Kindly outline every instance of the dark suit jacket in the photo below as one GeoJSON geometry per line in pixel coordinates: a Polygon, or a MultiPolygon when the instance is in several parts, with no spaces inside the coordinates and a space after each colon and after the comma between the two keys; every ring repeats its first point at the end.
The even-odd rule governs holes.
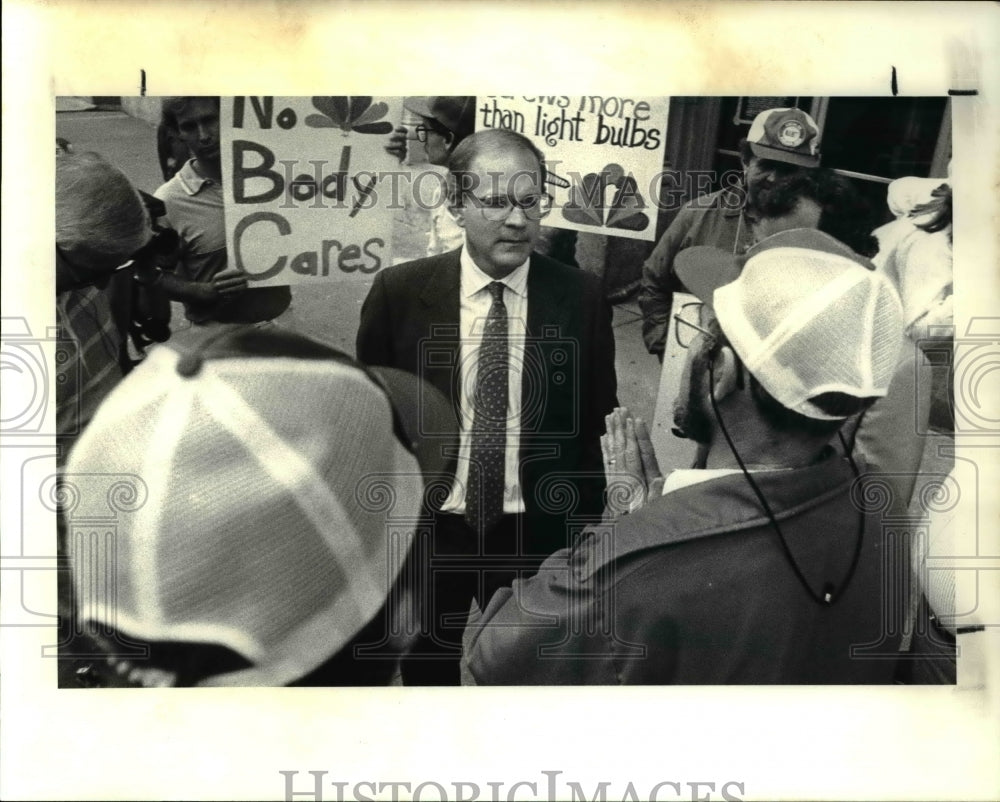
{"type": "MultiPolygon", "coordinates": [[[[527,281],[528,309],[522,388],[520,478],[531,541],[524,546],[531,552],[547,554],[567,542],[566,521],[599,516],[603,508],[604,472],[599,440],[604,431],[604,417],[617,405],[612,313],[596,277],[536,253],[531,256],[527,281]]],[[[391,366],[417,374],[444,393],[458,412],[460,325],[460,250],[384,269],[377,276],[362,309],[356,356],[366,364],[391,366]]]]}

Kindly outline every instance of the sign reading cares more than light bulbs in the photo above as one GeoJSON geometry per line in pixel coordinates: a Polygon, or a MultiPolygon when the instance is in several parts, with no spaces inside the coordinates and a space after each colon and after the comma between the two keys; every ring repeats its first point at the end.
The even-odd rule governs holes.
{"type": "Polygon", "coordinates": [[[253,286],[298,285],[365,278],[391,263],[393,201],[384,186],[398,164],[384,151],[388,136],[400,116],[401,99],[364,96],[244,97],[222,98],[223,170],[227,244],[230,265],[246,272],[253,286]]]}
{"type": "Polygon", "coordinates": [[[588,96],[484,96],[477,98],[476,129],[503,128],[514,130],[530,138],[545,155],[550,174],[548,191],[554,196],[554,210],[545,220],[547,226],[652,241],[655,237],[658,199],[663,168],[669,97],[628,97],[594,95],[588,96]]]}

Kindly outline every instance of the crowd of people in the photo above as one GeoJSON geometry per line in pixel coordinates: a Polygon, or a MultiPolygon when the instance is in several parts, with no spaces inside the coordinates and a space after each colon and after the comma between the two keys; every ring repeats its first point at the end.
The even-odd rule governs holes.
{"type": "MultiPolygon", "coordinates": [[[[442,195],[431,216],[427,257],[379,270],[361,310],[353,356],[295,331],[290,287],[256,287],[228,261],[225,238],[219,98],[164,98],[159,143],[165,183],[151,196],[139,192],[106,159],[59,144],[56,173],[56,302],[63,336],[77,346],[61,365],[57,388],[61,465],[66,477],[100,474],[140,477],[149,495],[115,532],[116,560],[60,539],[73,570],[59,588],[65,656],[91,685],[380,685],[537,684],[850,684],[913,681],[911,646],[892,617],[901,603],[884,584],[887,572],[908,570],[909,552],[884,532],[880,512],[866,507],[866,482],[885,475],[897,510],[908,507],[922,453],[920,353],[938,353],[951,321],[951,192],[948,180],[902,179],[888,189],[896,221],[873,231],[869,210],[848,179],[821,164],[820,127],[797,107],[758,114],[740,147],[745,182],[693,200],[681,209],[641,269],[644,344],[662,359],[669,336],[687,352],[674,406],[675,433],[698,444],[694,465],[662,473],[647,424],[618,403],[612,309],[597,276],[554,259],[542,224],[553,206],[545,155],[525,136],[503,129],[472,130],[473,97],[408,98],[404,106],[421,123],[392,133],[386,148],[403,160],[412,141],[423,142],[429,162],[448,171],[442,195]],[[170,334],[170,302],[182,303],[190,327],[170,334]],[[691,293],[698,302],[675,309],[677,292],[691,293]]],[[[943,681],[954,681],[954,633],[942,627],[937,638],[943,681]]],[[[928,618],[948,620],[947,595],[919,605],[928,618]]]]}

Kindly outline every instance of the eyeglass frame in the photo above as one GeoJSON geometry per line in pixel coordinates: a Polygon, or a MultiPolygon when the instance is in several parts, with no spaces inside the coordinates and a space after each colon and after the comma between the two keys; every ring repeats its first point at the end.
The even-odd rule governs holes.
{"type": "MultiPolygon", "coordinates": [[[[704,301],[693,301],[682,305],[680,311],[676,313],[672,316],[677,324],[683,324],[694,329],[713,341],[717,340],[717,336],[710,331],[697,324],[691,322],[683,317],[683,310],[690,307],[697,307],[699,310],[705,306],[704,301]]],[[[679,327],[675,325],[674,333],[676,342],[679,347],[686,350],[690,348],[691,342],[686,343],[681,340],[679,327]]]]}
{"type": "Polygon", "coordinates": [[[426,144],[428,131],[434,133],[442,137],[445,141],[446,145],[451,145],[455,137],[455,133],[443,126],[437,127],[422,123],[415,126],[414,130],[417,141],[426,144]]]}
{"type": "Polygon", "coordinates": [[[509,218],[515,208],[520,208],[526,219],[536,222],[547,216],[552,210],[554,202],[553,196],[548,193],[541,193],[532,196],[533,202],[517,200],[505,195],[495,195],[481,198],[471,193],[466,193],[465,197],[471,198],[473,206],[481,211],[485,219],[494,222],[503,222],[509,218]],[[501,200],[505,201],[505,205],[501,207],[487,205],[488,201],[501,200]],[[533,206],[539,207],[537,212],[531,211],[533,206]]]}
{"type": "MultiPolygon", "coordinates": [[[[706,304],[702,301],[694,301],[682,305],[681,312],[676,313],[672,316],[676,323],[682,323],[705,336],[710,343],[713,352],[727,341],[723,338],[697,324],[692,323],[682,317],[684,308],[695,307],[703,308],[706,304]]],[[[744,367],[742,360],[734,350],[737,372],[736,382],[738,389],[743,390],[745,386],[745,381],[743,373],[744,367]]],[[[690,350],[691,343],[686,344],[681,341],[676,324],[675,327],[675,339],[679,347],[685,350],[690,350]]]]}

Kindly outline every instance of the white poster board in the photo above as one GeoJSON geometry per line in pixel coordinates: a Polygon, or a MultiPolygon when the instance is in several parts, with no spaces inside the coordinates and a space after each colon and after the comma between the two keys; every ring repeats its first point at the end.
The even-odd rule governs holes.
{"type": "Polygon", "coordinates": [[[223,175],[227,246],[231,266],[244,270],[253,286],[314,285],[345,280],[364,280],[391,263],[393,193],[399,193],[397,162],[384,150],[395,120],[400,118],[401,98],[376,98],[368,96],[258,97],[237,96],[222,99],[223,175]]]}
{"type": "MultiPolygon", "coordinates": [[[[673,424],[673,408],[689,351],[679,345],[676,335],[676,320],[671,316],[668,321],[667,336],[665,343],[664,357],[656,399],[652,429],[650,435],[660,468],[665,474],[672,470],[692,467],[698,446],[693,440],[679,438],[672,434],[673,424]]],[[[680,310],[687,303],[698,302],[698,298],[692,294],[678,292],[673,294],[672,311],[680,310]]]]}
{"type": "Polygon", "coordinates": [[[477,97],[476,129],[505,128],[524,134],[543,151],[550,174],[549,191],[555,199],[554,210],[544,221],[551,227],[652,241],[655,237],[658,199],[663,168],[669,98],[649,96],[486,96],[477,97]]]}

